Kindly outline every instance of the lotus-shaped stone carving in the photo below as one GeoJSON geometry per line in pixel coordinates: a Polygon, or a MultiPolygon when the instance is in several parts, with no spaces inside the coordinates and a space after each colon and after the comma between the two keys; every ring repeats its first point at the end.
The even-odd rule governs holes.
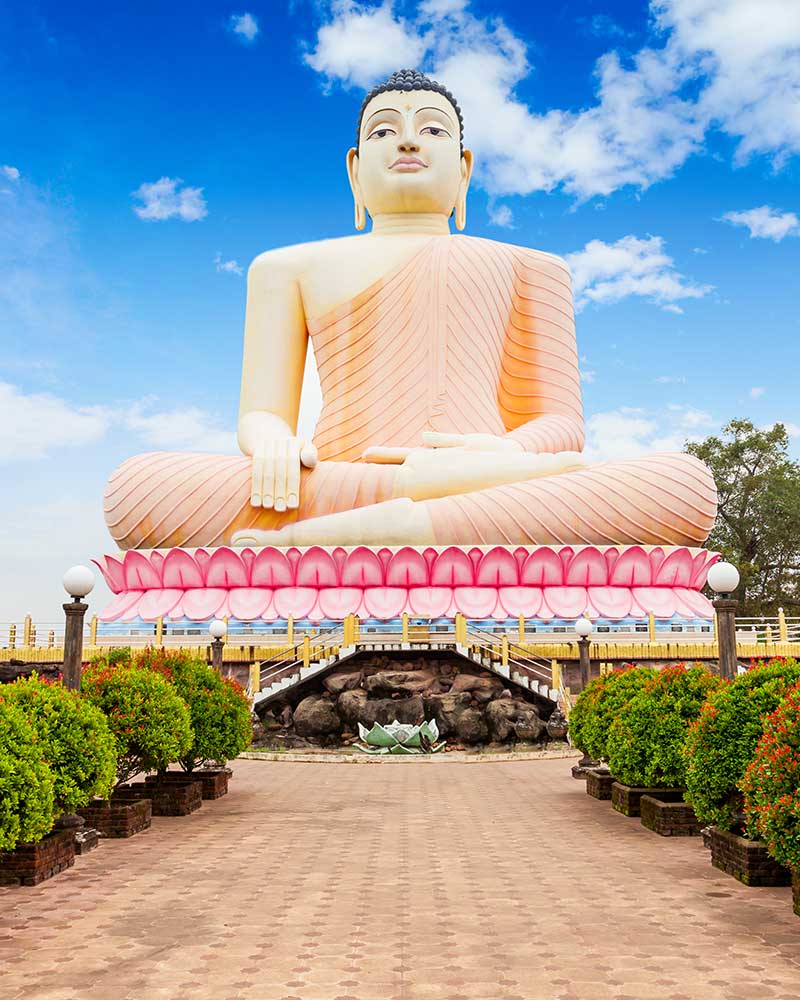
{"type": "Polygon", "coordinates": [[[380,755],[390,754],[397,755],[417,755],[425,753],[435,753],[444,749],[445,742],[438,743],[439,733],[436,720],[425,721],[419,725],[404,724],[396,720],[384,726],[376,722],[369,731],[359,722],[359,736],[366,746],[356,744],[357,749],[369,754],[380,755]]]}

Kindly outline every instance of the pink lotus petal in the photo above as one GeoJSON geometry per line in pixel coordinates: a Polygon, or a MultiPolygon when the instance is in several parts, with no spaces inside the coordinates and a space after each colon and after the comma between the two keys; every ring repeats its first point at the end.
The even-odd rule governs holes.
{"type": "Polygon", "coordinates": [[[317,589],[312,587],[285,587],[274,590],[274,604],[279,617],[286,619],[291,615],[296,619],[307,617],[314,607],[317,601],[318,593],[317,589]]]}
{"type": "Polygon", "coordinates": [[[652,612],[657,618],[671,618],[676,612],[676,600],[671,587],[657,587],[636,587],[632,589],[633,599],[648,613],[652,612]]]}
{"type": "Polygon", "coordinates": [[[588,589],[588,600],[598,613],[597,617],[602,617],[617,621],[627,616],[630,612],[632,600],[630,591],[627,587],[593,586],[588,589]]]}
{"type": "Polygon", "coordinates": [[[151,590],[144,593],[138,605],[138,613],[144,621],[152,622],[158,618],[168,615],[176,606],[180,602],[184,592],[182,589],[170,588],[171,589],[151,590]]]}
{"type": "Polygon", "coordinates": [[[261,618],[270,603],[272,596],[272,592],[269,588],[237,587],[230,590],[228,596],[228,602],[230,610],[232,616],[240,621],[251,621],[261,618]]]}
{"type": "MultiPolygon", "coordinates": [[[[317,624],[323,621],[326,617],[320,603],[320,591],[317,591],[317,598],[315,601],[313,606],[306,616],[310,622],[317,624]]],[[[310,638],[313,644],[313,637],[310,638]]]]}
{"type": "Polygon", "coordinates": [[[203,548],[198,548],[194,550],[194,558],[200,571],[204,583],[205,585],[207,567],[210,561],[210,554],[203,548]]]}
{"type": "Polygon", "coordinates": [[[587,591],[585,587],[569,586],[552,586],[545,589],[545,598],[556,617],[567,619],[579,618],[584,612],[587,605],[587,591]]]}
{"type": "Polygon", "coordinates": [[[653,576],[653,582],[658,587],[689,586],[693,571],[693,560],[688,548],[680,547],[669,552],[653,576]]]}
{"type": "Polygon", "coordinates": [[[171,549],[167,555],[162,570],[164,586],[170,588],[189,589],[202,588],[204,584],[201,571],[197,563],[191,554],[181,549],[171,549]]]}
{"type": "MultiPolygon", "coordinates": [[[[651,579],[655,582],[665,558],[665,552],[659,545],[648,551],[648,557],[650,561],[651,569],[651,579]]],[[[668,547],[668,551],[672,551],[672,547],[668,547]]]]}
{"type": "Polygon", "coordinates": [[[199,588],[186,590],[181,603],[184,615],[194,621],[203,621],[217,615],[226,600],[227,591],[221,588],[199,588]]]}
{"type": "Polygon", "coordinates": [[[558,555],[551,547],[541,547],[532,552],[524,562],[520,575],[520,581],[521,585],[546,586],[563,584],[564,577],[562,563],[558,555]]]}
{"type": "Polygon", "coordinates": [[[123,561],[125,580],[125,586],[127,590],[137,590],[158,589],[162,587],[162,579],[142,552],[135,550],[128,550],[125,554],[123,561]]]}
{"type": "Polygon", "coordinates": [[[425,560],[419,551],[411,547],[406,546],[393,553],[386,571],[386,585],[392,587],[426,586],[429,581],[428,569],[425,560]]]}
{"type": "Polygon", "coordinates": [[[408,597],[408,591],[401,587],[380,587],[364,588],[364,602],[369,616],[381,620],[386,621],[400,616],[406,608],[408,597]]]}
{"type": "Polygon", "coordinates": [[[547,601],[547,590],[550,588],[544,588],[542,591],[542,599],[539,610],[536,616],[543,621],[549,621],[555,616],[553,611],[547,601]]]}
{"type": "Polygon", "coordinates": [[[372,587],[382,587],[384,579],[384,571],[376,551],[360,545],[347,555],[341,573],[342,585],[347,586],[355,586],[363,588],[372,587]]]}
{"type": "Polygon", "coordinates": [[[274,593],[270,591],[270,598],[266,608],[262,613],[261,619],[268,622],[273,622],[279,617],[274,604],[274,593]]]}
{"type": "Polygon", "coordinates": [[[206,572],[206,586],[211,587],[247,587],[250,581],[240,553],[226,546],[213,550],[206,572]]]}
{"type": "Polygon", "coordinates": [[[294,584],[294,574],[286,553],[272,547],[268,547],[261,550],[256,557],[251,572],[251,586],[271,588],[290,587],[294,584]]]}
{"type": "Polygon", "coordinates": [[[361,605],[363,593],[362,589],[357,587],[337,587],[333,588],[322,588],[319,592],[319,605],[323,613],[323,617],[337,621],[341,621],[349,614],[356,614],[361,605]]]}
{"type": "Polygon", "coordinates": [[[573,557],[566,570],[565,581],[567,585],[592,586],[602,586],[606,584],[608,579],[607,565],[602,553],[596,548],[591,546],[580,550],[573,557]]]}
{"type": "Polygon", "coordinates": [[[721,560],[721,554],[703,550],[694,558],[692,576],[690,582],[690,587],[695,590],[699,591],[706,584],[708,572],[712,565],[721,560]]]}
{"type": "Polygon", "coordinates": [[[690,613],[696,617],[711,620],[714,618],[714,609],[712,603],[706,596],[699,592],[691,589],[683,588],[675,588],[675,594],[680,606],[687,607],[690,613]]]}
{"type": "Polygon", "coordinates": [[[513,587],[519,584],[519,569],[513,554],[508,548],[496,547],[487,552],[482,554],[476,575],[476,583],[480,586],[513,587]]]}
{"type": "Polygon", "coordinates": [[[646,552],[641,546],[631,546],[624,549],[615,564],[609,578],[609,584],[619,586],[649,586],[652,582],[652,571],[650,561],[646,552]]]}
{"type": "Polygon", "coordinates": [[[92,560],[101,572],[104,577],[109,588],[114,593],[118,593],[125,590],[124,566],[117,558],[105,554],[100,560],[94,559],[92,560]]]}
{"type": "Polygon", "coordinates": [[[296,573],[296,580],[298,587],[336,587],[339,583],[336,567],[332,554],[319,546],[312,546],[301,554],[296,573]]]}
{"type": "Polygon", "coordinates": [[[137,606],[142,596],[142,591],[124,591],[120,593],[103,609],[102,613],[98,615],[98,620],[104,622],[109,622],[118,620],[128,610],[132,607],[137,606]]]}
{"type": "Polygon", "coordinates": [[[412,614],[417,617],[430,618],[438,618],[445,615],[450,605],[453,595],[451,588],[447,587],[413,587],[409,589],[408,602],[412,614]]]}
{"type": "Polygon", "coordinates": [[[454,588],[453,597],[455,605],[462,614],[471,619],[479,619],[489,617],[497,604],[498,596],[496,588],[488,587],[462,586],[454,588]]]}
{"type": "Polygon", "coordinates": [[[432,586],[442,586],[449,587],[473,585],[475,579],[473,565],[468,554],[462,549],[451,546],[438,553],[433,564],[430,577],[432,586]]]}
{"type": "Polygon", "coordinates": [[[510,617],[517,617],[521,615],[526,618],[532,618],[537,615],[542,603],[543,593],[540,588],[521,586],[514,586],[510,587],[500,587],[499,592],[499,600],[510,617]]]}

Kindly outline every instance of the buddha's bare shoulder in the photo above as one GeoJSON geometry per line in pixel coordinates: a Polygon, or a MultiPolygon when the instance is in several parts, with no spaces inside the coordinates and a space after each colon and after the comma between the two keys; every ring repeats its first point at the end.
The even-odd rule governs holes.
{"type": "Polygon", "coordinates": [[[249,271],[250,275],[281,273],[295,277],[300,276],[316,265],[323,264],[357,244],[363,237],[355,235],[279,247],[262,252],[252,261],[249,271]]]}
{"type": "Polygon", "coordinates": [[[482,237],[466,236],[461,235],[456,238],[466,240],[475,245],[485,245],[487,252],[491,252],[491,248],[498,252],[510,257],[525,267],[546,272],[557,272],[568,277],[570,273],[568,264],[562,257],[542,250],[493,240],[482,237]]]}

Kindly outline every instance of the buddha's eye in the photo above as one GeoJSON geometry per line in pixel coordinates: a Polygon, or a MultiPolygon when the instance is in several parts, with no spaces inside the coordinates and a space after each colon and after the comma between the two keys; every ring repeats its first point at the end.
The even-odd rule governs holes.
{"type": "Polygon", "coordinates": [[[394,130],[390,128],[386,127],[382,127],[371,132],[368,137],[368,141],[374,138],[380,139],[384,138],[388,135],[392,135],[396,134],[394,130]]]}
{"type": "Polygon", "coordinates": [[[421,134],[429,134],[438,137],[450,137],[450,134],[447,130],[440,126],[427,126],[421,129],[421,134]]]}

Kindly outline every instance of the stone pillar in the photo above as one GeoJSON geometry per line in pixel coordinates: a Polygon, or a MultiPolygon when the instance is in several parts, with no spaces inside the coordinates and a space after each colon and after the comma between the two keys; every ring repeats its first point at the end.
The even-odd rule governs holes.
{"type": "Polygon", "coordinates": [[[222,675],[223,641],[220,639],[214,639],[211,644],[212,658],[212,668],[222,675]]]}
{"type": "Polygon", "coordinates": [[[581,690],[585,690],[591,679],[590,642],[589,637],[583,637],[578,639],[581,688],[581,690]]]}
{"type": "Polygon", "coordinates": [[[66,617],[64,647],[63,678],[65,686],[71,690],[80,690],[83,637],[83,626],[85,613],[88,609],[88,604],[76,600],[62,605],[66,617]]]}
{"type": "Polygon", "coordinates": [[[738,672],[738,662],[736,640],[736,612],[738,605],[738,601],[728,597],[722,597],[716,599],[712,602],[716,612],[717,628],[717,638],[719,653],[719,672],[722,677],[730,680],[736,677],[738,672]]]}

